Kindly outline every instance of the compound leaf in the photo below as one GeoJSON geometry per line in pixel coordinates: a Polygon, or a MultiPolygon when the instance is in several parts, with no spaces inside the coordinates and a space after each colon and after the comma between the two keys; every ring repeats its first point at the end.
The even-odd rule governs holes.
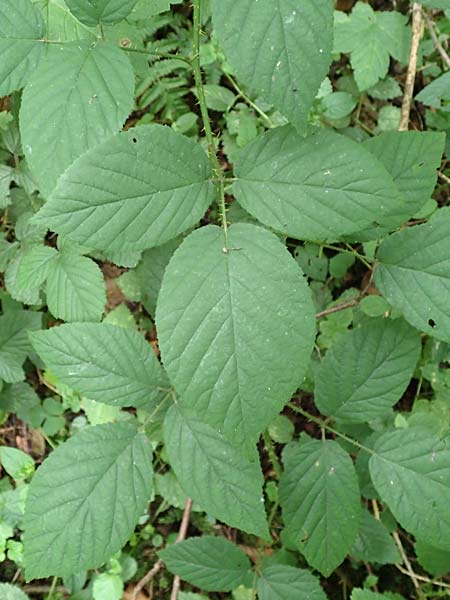
{"type": "Polygon", "coordinates": [[[429,430],[412,428],[383,434],[377,441],[369,463],[370,474],[375,487],[381,498],[388,506],[400,525],[423,541],[439,548],[448,549],[450,542],[450,516],[448,510],[450,499],[450,450],[445,443],[429,430]]]}
{"type": "Polygon", "coordinates": [[[315,401],[321,413],[350,422],[363,422],[383,417],[400,398],[409,384],[421,352],[420,334],[401,319],[393,320],[380,318],[372,320],[340,337],[327,353],[319,368],[316,378],[315,401]]]}
{"type": "Polygon", "coordinates": [[[115,406],[131,406],[145,408],[157,402],[161,394],[159,388],[167,385],[166,379],[152,347],[143,336],[131,329],[105,324],[78,323],[64,325],[39,332],[31,336],[32,345],[57,380],[93,400],[115,406]]]}
{"type": "Polygon", "coordinates": [[[247,583],[250,572],[250,561],[244,552],[237,546],[223,537],[203,536],[170,545],[159,554],[169,571],[195,586],[207,591],[232,591],[240,585],[247,583]]]}
{"type": "Polygon", "coordinates": [[[360,519],[360,495],[356,473],[350,456],[334,441],[309,440],[305,442],[288,446],[284,454],[285,470],[280,481],[280,498],[286,530],[290,540],[294,542],[310,564],[326,577],[342,562],[353,546],[358,531],[360,519]]]}
{"type": "Polygon", "coordinates": [[[152,470],[150,442],[131,423],[115,423],[85,428],[52,452],[35,474],[30,486],[25,509],[24,528],[25,571],[27,579],[41,578],[55,575],[64,577],[100,566],[124,545],[146,507],[151,495],[152,470]]]}
{"type": "Polygon", "coordinates": [[[253,92],[262,96],[290,120],[300,132],[304,133],[308,112],[323,80],[327,73],[330,62],[333,30],[333,13],[331,0],[276,0],[261,0],[257,3],[253,0],[212,0],[212,12],[215,31],[228,59],[240,78],[253,92]]]}
{"type": "Polygon", "coordinates": [[[2,0],[0,7],[0,98],[22,88],[39,63],[44,49],[45,26],[40,13],[30,0],[2,0]]]}
{"type": "Polygon", "coordinates": [[[307,570],[299,569],[291,566],[278,564],[270,566],[263,569],[262,574],[257,583],[258,596],[259,600],[290,600],[294,597],[310,600],[326,600],[326,596],[320,585],[319,581],[307,570]]]}
{"type": "Polygon", "coordinates": [[[175,253],[165,272],[156,310],[156,319],[163,363],[183,405],[215,427],[234,443],[252,450],[259,435],[286,403],[303,379],[310,357],[315,329],[314,313],[309,291],[300,269],[281,243],[272,233],[254,225],[239,224],[230,226],[226,243],[221,229],[215,225],[202,228],[189,235],[175,253]]]}
{"type": "Polygon", "coordinates": [[[40,64],[23,93],[20,115],[20,126],[24,152],[31,170],[44,195],[48,196],[54,187],[58,178],[76,158],[121,128],[132,107],[134,88],[134,75],[129,59],[120,49],[106,43],[82,40],[53,47],[45,60],[40,64]]]}
{"type": "Polygon", "coordinates": [[[404,203],[392,178],[383,165],[359,144],[329,130],[312,130],[306,138],[301,138],[292,127],[287,126],[267,132],[241,150],[235,171],[238,179],[234,184],[235,195],[242,207],[263,223],[286,235],[301,239],[320,240],[352,233],[370,226],[375,222],[382,225],[393,205],[401,207],[404,203]]]}
{"type": "Polygon", "coordinates": [[[94,27],[101,23],[104,24],[113,24],[124,19],[129,15],[137,1],[138,0],[64,0],[69,9],[80,22],[90,27],[94,27]]]}
{"type": "Polygon", "coordinates": [[[173,405],[166,416],[164,426],[164,438],[169,460],[182,487],[191,498],[202,506],[206,512],[229,525],[261,537],[265,539],[269,537],[262,493],[263,478],[258,460],[250,462],[218,432],[207,424],[196,418],[189,417],[173,405]]]}
{"type": "Polygon", "coordinates": [[[117,134],[81,157],[64,173],[49,200],[37,215],[36,219],[58,233],[65,234],[68,238],[101,250],[140,250],[163,244],[197,223],[213,200],[213,185],[209,180],[211,172],[207,156],[200,145],[166,127],[154,125],[141,127],[117,134]]]}
{"type": "Polygon", "coordinates": [[[90,321],[100,321],[106,304],[106,290],[102,272],[96,263],[88,257],[81,256],[77,253],[63,250],[58,255],[55,260],[50,263],[47,280],[46,289],[48,308],[53,315],[62,320],[75,322],[90,321]]]}
{"type": "Polygon", "coordinates": [[[406,228],[389,236],[380,246],[377,257],[379,263],[375,271],[375,284],[391,305],[400,310],[408,321],[421,331],[444,341],[450,341],[450,314],[448,308],[448,300],[450,293],[450,209],[445,208],[437,211],[428,223],[406,228]]]}

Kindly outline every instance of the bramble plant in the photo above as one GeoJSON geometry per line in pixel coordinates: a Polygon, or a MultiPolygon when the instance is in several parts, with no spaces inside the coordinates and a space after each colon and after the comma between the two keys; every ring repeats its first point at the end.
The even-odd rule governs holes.
{"type": "Polygon", "coordinates": [[[142,599],[145,586],[156,584],[158,598],[215,598],[287,600],[439,598],[449,593],[450,545],[450,217],[445,153],[449,119],[446,41],[450,34],[449,1],[413,2],[411,22],[404,2],[378,10],[365,1],[334,4],[329,0],[69,0],[1,0],[0,11],[0,194],[1,222],[0,411],[4,478],[0,480],[0,553],[6,559],[0,598],[19,600],[40,590],[27,582],[50,578],[48,599],[120,600],[128,580],[128,598],[142,599]],[[422,84],[416,98],[422,110],[410,115],[416,74],[422,84]]]}

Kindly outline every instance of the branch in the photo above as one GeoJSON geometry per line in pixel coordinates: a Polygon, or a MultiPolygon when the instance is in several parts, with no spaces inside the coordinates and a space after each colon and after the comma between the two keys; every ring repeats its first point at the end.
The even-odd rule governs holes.
{"type": "Polygon", "coordinates": [[[413,2],[412,9],[412,36],[411,45],[408,68],[405,83],[404,93],[401,111],[401,116],[398,131],[407,131],[408,129],[415,80],[417,65],[417,59],[419,44],[422,33],[422,9],[421,4],[417,2],[413,2]]]}
{"type": "MultiPolygon", "coordinates": [[[[414,577],[418,580],[427,583],[440,587],[450,589],[450,584],[435,580],[431,580],[430,578],[414,573],[414,577]]],[[[411,574],[408,570],[397,564],[396,566],[398,570],[404,574],[409,575],[411,574]]]]}
{"type": "Polygon", "coordinates": [[[359,300],[354,299],[356,300],[351,300],[346,302],[327,309],[315,314],[316,319],[322,318],[329,315],[340,311],[349,308],[357,306],[359,304],[359,300]]]}
{"type": "Polygon", "coordinates": [[[148,585],[148,584],[161,569],[163,566],[163,562],[160,558],[154,565],[150,571],[137,583],[133,591],[132,596],[132,600],[137,600],[137,598],[142,589],[148,585]]]}
{"type": "MultiPolygon", "coordinates": [[[[411,579],[415,589],[420,589],[420,585],[417,580],[417,576],[414,572],[404,549],[397,531],[392,534],[402,559],[405,565],[406,569],[403,570],[411,579]]],[[[399,565],[396,566],[399,567],[399,565]]]]}
{"type": "MultiPolygon", "coordinates": [[[[192,500],[189,498],[187,498],[182,519],[178,535],[175,543],[178,543],[184,540],[186,536],[189,523],[190,516],[192,505],[192,500]]],[[[180,579],[177,574],[174,579],[173,584],[170,600],[177,600],[180,587],[180,579]]]]}
{"type": "Polygon", "coordinates": [[[440,42],[436,33],[434,23],[427,13],[424,10],[423,14],[426,24],[435,47],[441,56],[448,69],[450,67],[450,58],[444,48],[440,42]]]}

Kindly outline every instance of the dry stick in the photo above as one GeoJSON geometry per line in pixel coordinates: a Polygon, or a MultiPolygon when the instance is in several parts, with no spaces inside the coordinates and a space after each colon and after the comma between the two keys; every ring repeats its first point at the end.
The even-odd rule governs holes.
{"type": "Polygon", "coordinates": [[[417,580],[417,577],[413,569],[404,549],[397,531],[392,534],[402,559],[404,563],[406,568],[405,570],[411,579],[415,589],[420,589],[420,585],[417,580]]]}
{"type": "MultiPolygon", "coordinates": [[[[133,591],[132,600],[136,600],[139,593],[154,577],[159,572],[163,566],[163,561],[159,559],[152,568],[136,585],[133,591]]],[[[192,501],[189,497],[186,501],[185,507],[178,535],[176,541],[176,543],[185,539],[189,522],[190,513],[192,505],[192,501]]],[[[173,597],[176,599],[176,595],[173,597]]]]}
{"type": "MultiPolygon", "coordinates": [[[[178,535],[176,541],[176,543],[183,541],[185,539],[189,523],[190,516],[192,505],[192,499],[187,498],[182,519],[178,535]]],[[[177,600],[180,587],[180,579],[177,574],[174,579],[173,584],[170,600],[177,600]]]]}
{"type": "Polygon", "coordinates": [[[349,308],[357,306],[360,302],[357,300],[351,300],[322,311],[320,312],[315,315],[316,319],[322,318],[329,315],[340,311],[349,308]]]}
{"type": "Polygon", "coordinates": [[[136,600],[138,595],[144,587],[146,587],[154,577],[161,569],[163,566],[163,562],[160,558],[154,565],[150,571],[137,583],[133,591],[132,600],[136,600]]]}
{"type": "Polygon", "coordinates": [[[436,33],[434,23],[427,13],[424,10],[423,14],[426,24],[435,47],[441,56],[441,57],[448,68],[450,68],[450,58],[449,56],[440,42],[436,33]]]}
{"type": "MultiPolygon", "coordinates": [[[[450,584],[445,583],[437,580],[433,580],[427,577],[414,573],[415,578],[420,581],[434,585],[438,587],[440,587],[450,589],[450,584]]],[[[397,569],[404,574],[409,575],[410,575],[409,571],[401,566],[402,565],[396,565],[397,569]]]]}
{"type": "Polygon", "coordinates": [[[408,68],[405,83],[404,93],[401,111],[401,116],[398,131],[408,131],[409,122],[417,65],[417,59],[419,44],[422,32],[422,9],[421,4],[417,2],[413,2],[412,9],[412,36],[411,45],[408,68]]]}

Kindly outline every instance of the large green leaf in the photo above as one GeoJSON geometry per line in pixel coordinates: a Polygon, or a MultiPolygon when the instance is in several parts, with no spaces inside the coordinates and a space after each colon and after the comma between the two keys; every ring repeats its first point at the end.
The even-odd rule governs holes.
{"type": "Polygon", "coordinates": [[[106,304],[106,290],[103,275],[97,264],[89,258],[67,250],[62,250],[58,255],[55,260],[50,263],[46,287],[47,302],[50,312],[56,317],[62,320],[76,322],[89,321],[93,322],[100,321],[106,304]]]}
{"type": "Polygon", "coordinates": [[[169,571],[205,591],[230,591],[249,582],[249,575],[251,584],[252,578],[250,572],[250,561],[240,548],[231,542],[223,538],[210,536],[202,536],[171,545],[159,553],[169,571]]]}
{"type": "Polygon", "coordinates": [[[0,597],[4,600],[29,600],[29,597],[21,590],[17,587],[13,585],[6,583],[0,583],[0,597]]]}
{"type": "Polygon", "coordinates": [[[29,0],[2,0],[0,7],[0,97],[5,96],[23,87],[38,64],[44,49],[43,39],[45,35],[45,27],[41,15],[29,0]]]}
{"type": "Polygon", "coordinates": [[[113,24],[127,17],[138,0],[65,0],[68,7],[79,21],[88,26],[94,27],[100,23],[105,24],[113,24]]]}
{"type": "Polygon", "coordinates": [[[308,112],[329,67],[332,43],[333,13],[331,0],[261,0],[257,3],[253,0],[212,0],[212,12],[215,31],[230,63],[251,91],[262,96],[290,120],[300,132],[304,132],[308,112]]]}
{"type": "Polygon", "coordinates": [[[10,312],[0,316],[0,379],[12,384],[23,380],[25,376],[22,366],[27,356],[31,350],[31,345],[28,338],[28,332],[39,329],[41,322],[41,314],[28,311],[19,310],[10,312]]]}
{"type": "Polygon", "coordinates": [[[31,170],[43,194],[47,196],[54,187],[59,176],[79,156],[121,128],[132,107],[134,87],[134,75],[129,59],[120,49],[102,42],[93,43],[87,40],[82,40],[53,47],[32,77],[23,94],[20,116],[20,125],[24,152],[31,170]]]}
{"type": "Polygon", "coordinates": [[[27,290],[34,287],[39,287],[46,279],[49,273],[51,265],[58,255],[57,251],[53,248],[48,246],[38,246],[32,245],[23,252],[18,266],[16,278],[16,287],[20,290],[27,290]]]}
{"type": "Polygon", "coordinates": [[[131,329],[104,324],[78,323],[64,325],[36,333],[31,336],[33,346],[51,372],[64,384],[93,400],[115,406],[133,406],[141,408],[151,407],[161,398],[161,389],[167,387],[167,381],[152,347],[143,336],[131,329]]]}
{"type": "Polygon", "coordinates": [[[394,541],[381,521],[377,519],[365,509],[362,513],[360,527],[357,537],[350,553],[356,559],[370,563],[387,564],[392,564],[400,561],[400,556],[394,541]]]}
{"type": "Polygon", "coordinates": [[[309,571],[286,565],[273,565],[263,569],[262,574],[258,580],[257,585],[258,596],[259,600],[292,600],[295,598],[309,600],[326,600],[326,596],[321,587],[319,582],[309,571]]]}
{"type": "Polygon", "coordinates": [[[231,526],[267,539],[269,535],[264,508],[262,492],[263,478],[258,461],[250,462],[218,432],[197,418],[188,417],[173,405],[166,416],[164,426],[164,439],[170,462],[181,485],[187,494],[202,506],[207,513],[231,526]]]}
{"type": "Polygon", "coordinates": [[[383,434],[376,443],[369,465],[371,477],[378,493],[401,525],[420,539],[439,548],[448,549],[450,542],[450,515],[448,509],[450,502],[450,448],[429,430],[412,428],[383,434]]]}
{"type": "Polygon", "coordinates": [[[196,224],[203,215],[213,199],[213,185],[209,180],[211,173],[209,162],[205,153],[200,145],[166,127],[154,125],[140,127],[115,135],[77,160],[61,178],[49,200],[37,215],[37,219],[59,233],[66,234],[69,238],[102,250],[139,250],[160,245],[196,224]]]}
{"type": "Polygon", "coordinates": [[[66,42],[84,39],[89,39],[95,42],[96,33],[78,21],[69,10],[63,0],[33,0],[34,3],[40,10],[46,25],[46,39],[53,42],[57,41],[66,42]]]}
{"type": "Polygon", "coordinates": [[[419,563],[426,571],[436,577],[440,577],[449,573],[450,571],[450,549],[445,550],[434,547],[420,540],[416,540],[415,547],[415,551],[419,563]]]}
{"type": "Polygon", "coordinates": [[[352,233],[377,223],[382,225],[393,205],[401,207],[404,203],[392,178],[383,165],[361,145],[330,130],[318,129],[311,130],[309,137],[301,138],[291,126],[285,126],[268,132],[260,136],[241,151],[235,169],[237,180],[233,186],[237,200],[249,212],[263,223],[289,236],[301,239],[325,239],[352,233]]]}
{"type": "Polygon", "coordinates": [[[438,210],[428,223],[404,229],[388,237],[380,246],[377,257],[379,263],[375,271],[375,284],[391,305],[402,311],[406,319],[419,330],[445,341],[450,341],[450,313],[449,309],[450,281],[450,208],[438,210]]]}
{"type": "Polygon", "coordinates": [[[327,353],[316,375],[315,402],[322,413],[350,422],[362,422],[383,417],[400,398],[409,384],[421,351],[420,334],[401,319],[393,320],[380,318],[370,320],[358,328],[354,329],[340,337],[327,353]]]}
{"type": "Polygon", "coordinates": [[[358,531],[360,518],[360,495],[356,473],[351,458],[338,443],[330,440],[311,440],[288,446],[284,454],[285,469],[280,482],[280,498],[287,534],[303,554],[310,565],[327,577],[342,562],[353,546],[358,531]]]}
{"type": "Polygon", "coordinates": [[[404,132],[391,131],[369,138],[363,145],[382,163],[392,176],[396,184],[406,201],[405,221],[419,211],[425,203],[430,198],[435,186],[437,178],[437,170],[440,165],[445,142],[445,134],[441,132],[424,132],[410,131],[404,132]]]}
{"type": "Polygon", "coordinates": [[[314,312],[309,291],[300,269],[277,238],[271,233],[255,225],[237,224],[230,227],[226,243],[222,230],[214,225],[202,228],[189,235],[175,253],[165,272],[156,312],[156,319],[163,362],[184,406],[219,430],[234,443],[253,449],[259,435],[282,408],[302,381],[309,361],[315,330],[314,312]]]}
{"type": "Polygon", "coordinates": [[[85,428],[51,453],[33,477],[26,503],[24,522],[25,571],[27,579],[41,578],[56,575],[64,577],[100,566],[123,546],[131,534],[139,518],[144,512],[151,495],[152,469],[150,444],[132,423],[116,423],[85,428]]]}
{"type": "Polygon", "coordinates": [[[357,85],[360,90],[365,90],[373,86],[387,75],[391,56],[404,63],[407,63],[410,44],[410,31],[407,25],[407,18],[398,11],[374,11],[369,4],[357,3],[350,16],[340,12],[336,12],[335,25],[334,52],[349,53],[357,85]]]}

